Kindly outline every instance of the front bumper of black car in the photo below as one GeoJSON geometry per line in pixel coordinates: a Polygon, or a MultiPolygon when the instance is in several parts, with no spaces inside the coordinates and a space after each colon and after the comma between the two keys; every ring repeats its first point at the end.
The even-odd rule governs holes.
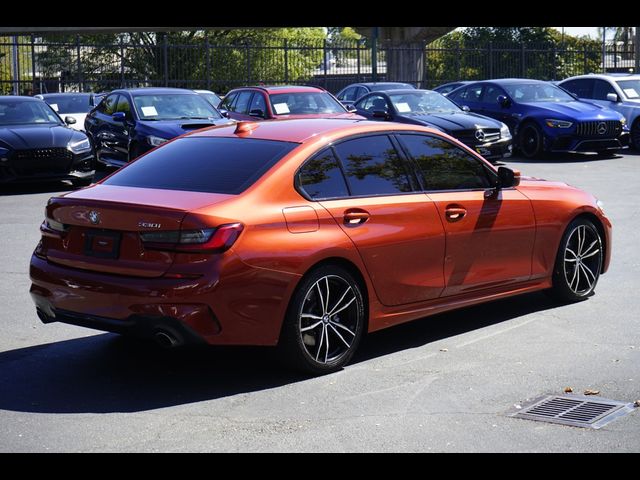
{"type": "Polygon", "coordinates": [[[511,156],[513,147],[512,144],[512,140],[510,137],[501,139],[493,142],[469,144],[467,145],[486,159],[499,159],[511,156]]]}
{"type": "Polygon", "coordinates": [[[66,161],[62,162],[55,159],[32,158],[24,155],[19,158],[15,153],[0,159],[0,184],[31,182],[57,180],[85,181],[92,178],[95,173],[95,157],[92,151],[75,154],[71,153],[66,161]]]}

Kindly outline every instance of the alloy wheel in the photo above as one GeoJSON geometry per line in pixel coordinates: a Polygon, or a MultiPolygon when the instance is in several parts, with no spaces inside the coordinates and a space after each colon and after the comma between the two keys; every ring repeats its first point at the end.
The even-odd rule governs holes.
{"type": "Polygon", "coordinates": [[[602,246],[600,238],[596,231],[584,224],[579,224],[571,232],[568,237],[564,253],[564,273],[567,286],[575,295],[582,296],[588,295],[594,288],[599,276],[602,259],[602,246]]]}

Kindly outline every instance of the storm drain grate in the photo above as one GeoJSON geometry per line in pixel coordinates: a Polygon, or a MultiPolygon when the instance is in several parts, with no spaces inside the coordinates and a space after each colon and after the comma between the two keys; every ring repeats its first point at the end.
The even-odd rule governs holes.
{"type": "Polygon", "coordinates": [[[513,417],[580,427],[598,429],[617,418],[633,411],[633,404],[606,399],[595,400],[591,397],[575,395],[549,395],[535,400],[528,406],[521,409],[511,415],[513,417]]]}

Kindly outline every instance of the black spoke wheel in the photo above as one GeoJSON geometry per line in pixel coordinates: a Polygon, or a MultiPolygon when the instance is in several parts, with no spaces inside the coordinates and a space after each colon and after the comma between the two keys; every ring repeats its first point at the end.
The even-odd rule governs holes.
{"type": "Polygon", "coordinates": [[[283,329],[281,343],[281,348],[290,366],[315,374],[324,374],[340,369],[351,359],[362,337],[365,321],[365,308],[360,286],[349,272],[338,266],[325,266],[315,270],[306,276],[298,287],[291,301],[283,329]]]}
{"type": "Polygon", "coordinates": [[[533,158],[538,156],[542,153],[543,147],[543,134],[539,127],[534,123],[528,123],[523,125],[519,133],[519,149],[526,158],[533,158]]]}
{"type": "Polygon", "coordinates": [[[557,254],[553,277],[553,285],[551,292],[555,297],[563,301],[572,302],[582,300],[592,295],[599,278],[604,254],[602,241],[599,231],[591,221],[584,219],[576,219],[569,226],[564,234],[557,254]]]}

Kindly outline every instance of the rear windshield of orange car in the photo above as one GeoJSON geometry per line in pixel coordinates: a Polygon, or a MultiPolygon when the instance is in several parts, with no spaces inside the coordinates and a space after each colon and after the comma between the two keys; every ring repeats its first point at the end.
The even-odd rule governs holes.
{"type": "Polygon", "coordinates": [[[299,144],[295,143],[258,139],[187,137],[166,144],[150,152],[108,178],[103,184],[120,186],[228,194],[238,194],[247,189],[278,161],[299,144]]]}

